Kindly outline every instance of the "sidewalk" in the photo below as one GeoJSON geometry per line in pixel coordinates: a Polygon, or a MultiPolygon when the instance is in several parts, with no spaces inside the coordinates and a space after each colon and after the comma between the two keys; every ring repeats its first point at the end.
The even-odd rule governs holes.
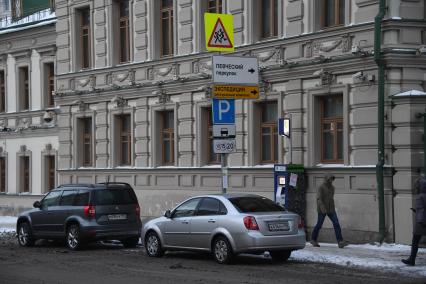
{"type": "Polygon", "coordinates": [[[337,244],[324,243],[320,243],[320,247],[314,247],[308,242],[306,248],[302,250],[294,251],[291,256],[292,260],[307,262],[326,263],[349,267],[357,267],[371,269],[379,269],[383,272],[388,271],[405,275],[426,279],[426,248],[420,248],[418,254],[415,267],[407,266],[401,262],[401,259],[409,257],[411,247],[407,245],[389,244],[381,244],[349,245],[342,249],[338,249],[337,244]]]}

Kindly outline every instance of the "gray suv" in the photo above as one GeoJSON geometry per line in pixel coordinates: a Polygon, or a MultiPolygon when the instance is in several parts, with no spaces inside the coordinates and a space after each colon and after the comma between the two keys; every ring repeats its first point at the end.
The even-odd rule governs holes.
{"type": "Polygon", "coordinates": [[[72,250],[77,250],[83,247],[87,242],[98,240],[120,240],[125,247],[134,247],[138,244],[141,230],[140,209],[137,198],[131,186],[126,183],[101,183],[97,184],[75,184],[63,185],[51,191],[40,201],[34,203],[34,209],[21,213],[17,220],[17,231],[18,241],[21,246],[32,246],[37,239],[65,239],[68,247],[72,250]]]}

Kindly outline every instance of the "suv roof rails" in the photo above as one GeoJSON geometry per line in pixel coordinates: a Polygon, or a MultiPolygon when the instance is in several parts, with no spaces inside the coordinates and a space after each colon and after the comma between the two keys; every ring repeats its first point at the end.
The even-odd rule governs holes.
{"type": "Polygon", "coordinates": [[[123,185],[131,187],[132,186],[128,183],[124,182],[101,182],[96,184],[105,185],[107,186],[111,184],[112,185],[123,185]]]}
{"type": "Polygon", "coordinates": [[[60,185],[56,188],[71,187],[87,187],[94,188],[94,185],[92,184],[64,184],[60,185]]]}

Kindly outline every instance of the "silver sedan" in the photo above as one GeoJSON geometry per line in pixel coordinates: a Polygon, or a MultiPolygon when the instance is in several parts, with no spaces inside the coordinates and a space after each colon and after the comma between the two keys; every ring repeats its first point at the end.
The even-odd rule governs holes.
{"type": "Polygon", "coordinates": [[[218,263],[230,263],[235,255],[241,253],[252,253],[259,254],[268,251],[274,261],[286,261],[293,250],[301,249],[305,247],[306,238],[303,223],[299,215],[289,212],[269,199],[261,196],[248,194],[227,194],[223,195],[204,195],[191,198],[180,204],[171,211],[167,210],[164,216],[151,220],[144,225],[142,232],[142,238],[148,255],[152,257],[161,257],[166,250],[190,250],[211,252],[218,263]]]}

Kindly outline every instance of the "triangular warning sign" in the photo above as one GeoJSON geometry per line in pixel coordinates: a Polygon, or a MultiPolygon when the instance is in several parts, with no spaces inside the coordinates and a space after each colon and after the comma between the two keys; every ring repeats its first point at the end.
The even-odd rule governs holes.
{"type": "Polygon", "coordinates": [[[228,35],[220,18],[218,18],[208,42],[208,47],[230,48],[233,48],[233,46],[228,35]]]}

